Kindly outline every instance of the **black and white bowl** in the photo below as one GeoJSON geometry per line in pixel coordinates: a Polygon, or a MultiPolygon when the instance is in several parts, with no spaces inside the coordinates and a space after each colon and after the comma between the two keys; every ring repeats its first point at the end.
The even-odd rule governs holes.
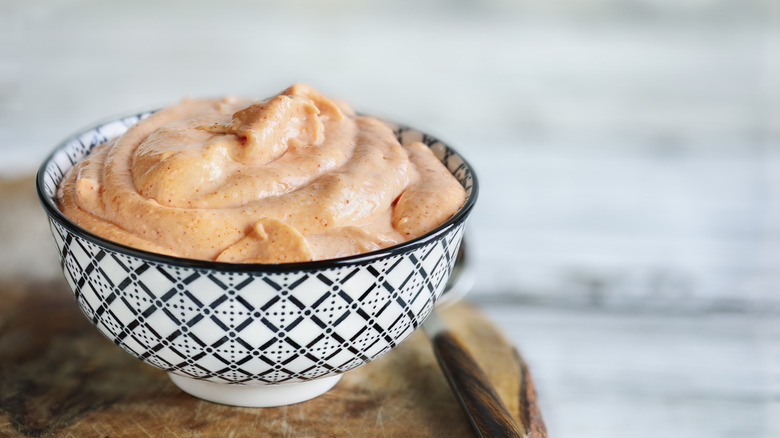
{"type": "Polygon", "coordinates": [[[174,383],[186,392],[209,401],[242,406],[277,406],[303,401],[326,392],[337,383],[343,373],[381,356],[409,336],[427,317],[438,300],[452,272],[466,223],[477,197],[477,180],[469,164],[450,147],[430,136],[408,128],[391,124],[400,142],[421,141],[429,146],[467,191],[467,202],[453,217],[426,235],[396,246],[356,256],[320,261],[269,265],[220,263],[177,258],[143,251],[109,241],[78,227],[56,208],[56,189],[65,172],[97,145],[119,135],[151,113],[143,113],[107,122],[78,133],[58,146],[39,168],[36,182],[38,195],[48,216],[64,275],[81,309],[102,334],[129,353],[167,372],[174,383]]]}

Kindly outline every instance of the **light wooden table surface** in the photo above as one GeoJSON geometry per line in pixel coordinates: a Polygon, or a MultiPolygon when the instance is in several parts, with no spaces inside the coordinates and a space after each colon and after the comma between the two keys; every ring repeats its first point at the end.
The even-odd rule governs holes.
{"type": "Polygon", "coordinates": [[[511,306],[495,304],[482,304],[482,308],[510,337],[526,357],[537,384],[541,405],[551,437],[737,437],[780,437],[780,333],[777,314],[711,313],[687,313],[675,314],[609,311],[601,309],[572,309],[531,306],[511,306]]]}

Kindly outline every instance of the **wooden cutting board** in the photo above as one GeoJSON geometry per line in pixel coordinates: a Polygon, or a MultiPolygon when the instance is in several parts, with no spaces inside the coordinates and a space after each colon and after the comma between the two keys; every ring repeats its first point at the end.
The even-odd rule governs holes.
{"type": "MultiPolygon", "coordinates": [[[[27,274],[22,276],[0,275],[0,437],[110,437],[133,436],[170,437],[373,437],[467,437],[475,435],[436,362],[428,338],[420,330],[388,353],[373,362],[346,373],[336,387],[324,395],[304,403],[276,408],[239,408],[205,402],[183,393],[171,383],[165,373],[130,356],[102,336],[80,312],[63,279],[53,277],[43,281],[27,274]]],[[[524,403],[522,383],[526,375],[523,361],[504,336],[471,305],[460,303],[443,312],[442,317],[461,338],[483,368],[517,421],[524,403]]],[[[43,210],[30,207],[32,180],[22,183],[0,184],[0,209],[7,212],[0,216],[0,229],[11,224],[27,223],[17,214],[38,215],[29,219],[30,223],[42,222],[43,210]],[[11,201],[17,216],[8,213],[11,201]]],[[[25,248],[37,248],[36,239],[50,239],[43,226],[30,226],[37,234],[24,239],[8,238],[8,242],[22,242],[4,248],[5,253],[21,257],[41,257],[25,248]]]]}
{"type": "MultiPolygon", "coordinates": [[[[415,436],[447,437],[474,436],[471,428],[435,361],[429,342],[422,332],[417,332],[395,349],[374,361],[347,373],[334,389],[322,396],[300,404],[276,408],[237,408],[201,401],[182,392],[172,385],[166,374],[132,357],[104,338],[81,314],[64,282],[5,284],[0,292],[0,435],[11,437],[71,436],[76,437],[152,436],[156,437],[329,436],[415,436]]],[[[445,311],[442,316],[460,336],[489,376],[512,414],[519,415],[522,362],[506,339],[472,306],[460,304],[445,311]]]]}

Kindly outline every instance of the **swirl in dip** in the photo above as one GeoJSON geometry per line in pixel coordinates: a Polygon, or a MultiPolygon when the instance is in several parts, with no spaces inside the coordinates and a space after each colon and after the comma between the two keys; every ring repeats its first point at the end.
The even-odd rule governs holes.
{"type": "Polygon", "coordinates": [[[275,263],[317,260],[354,255],[401,243],[430,231],[451,217],[465,202],[465,190],[423,143],[400,144],[390,128],[375,118],[356,115],[347,105],[326,98],[306,85],[295,85],[264,102],[232,97],[208,100],[187,100],[160,111],[137,123],[122,135],[94,148],[90,155],[68,171],[58,190],[58,204],[63,213],[78,225],[102,237],[134,248],[186,258],[232,262],[275,263]]]}

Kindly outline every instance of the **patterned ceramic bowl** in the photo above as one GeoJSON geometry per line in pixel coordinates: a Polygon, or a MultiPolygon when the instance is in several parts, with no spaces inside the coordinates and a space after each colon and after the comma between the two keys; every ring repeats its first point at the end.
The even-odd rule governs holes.
{"type": "Polygon", "coordinates": [[[335,385],[343,373],[382,355],[410,335],[426,318],[439,298],[451,273],[467,219],[477,198],[477,180],[471,168],[455,151],[434,138],[411,129],[391,124],[400,142],[421,141],[428,145],[467,190],[467,202],[453,217],[431,232],[404,244],[361,255],[322,261],[270,265],[221,263],[177,258],[134,249],[99,237],[75,225],[58,210],[55,201],[56,188],[65,171],[97,145],[119,135],[151,113],[143,113],[104,123],[75,135],[59,145],[40,167],[36,180],[38,195],[47,213],[65,277],[83,313],[109,339],[134,356],[168,372],[173,382],[186,392],[206,400],[240,406],[275,406],[299,402],[322,394],[335,385]]]}

